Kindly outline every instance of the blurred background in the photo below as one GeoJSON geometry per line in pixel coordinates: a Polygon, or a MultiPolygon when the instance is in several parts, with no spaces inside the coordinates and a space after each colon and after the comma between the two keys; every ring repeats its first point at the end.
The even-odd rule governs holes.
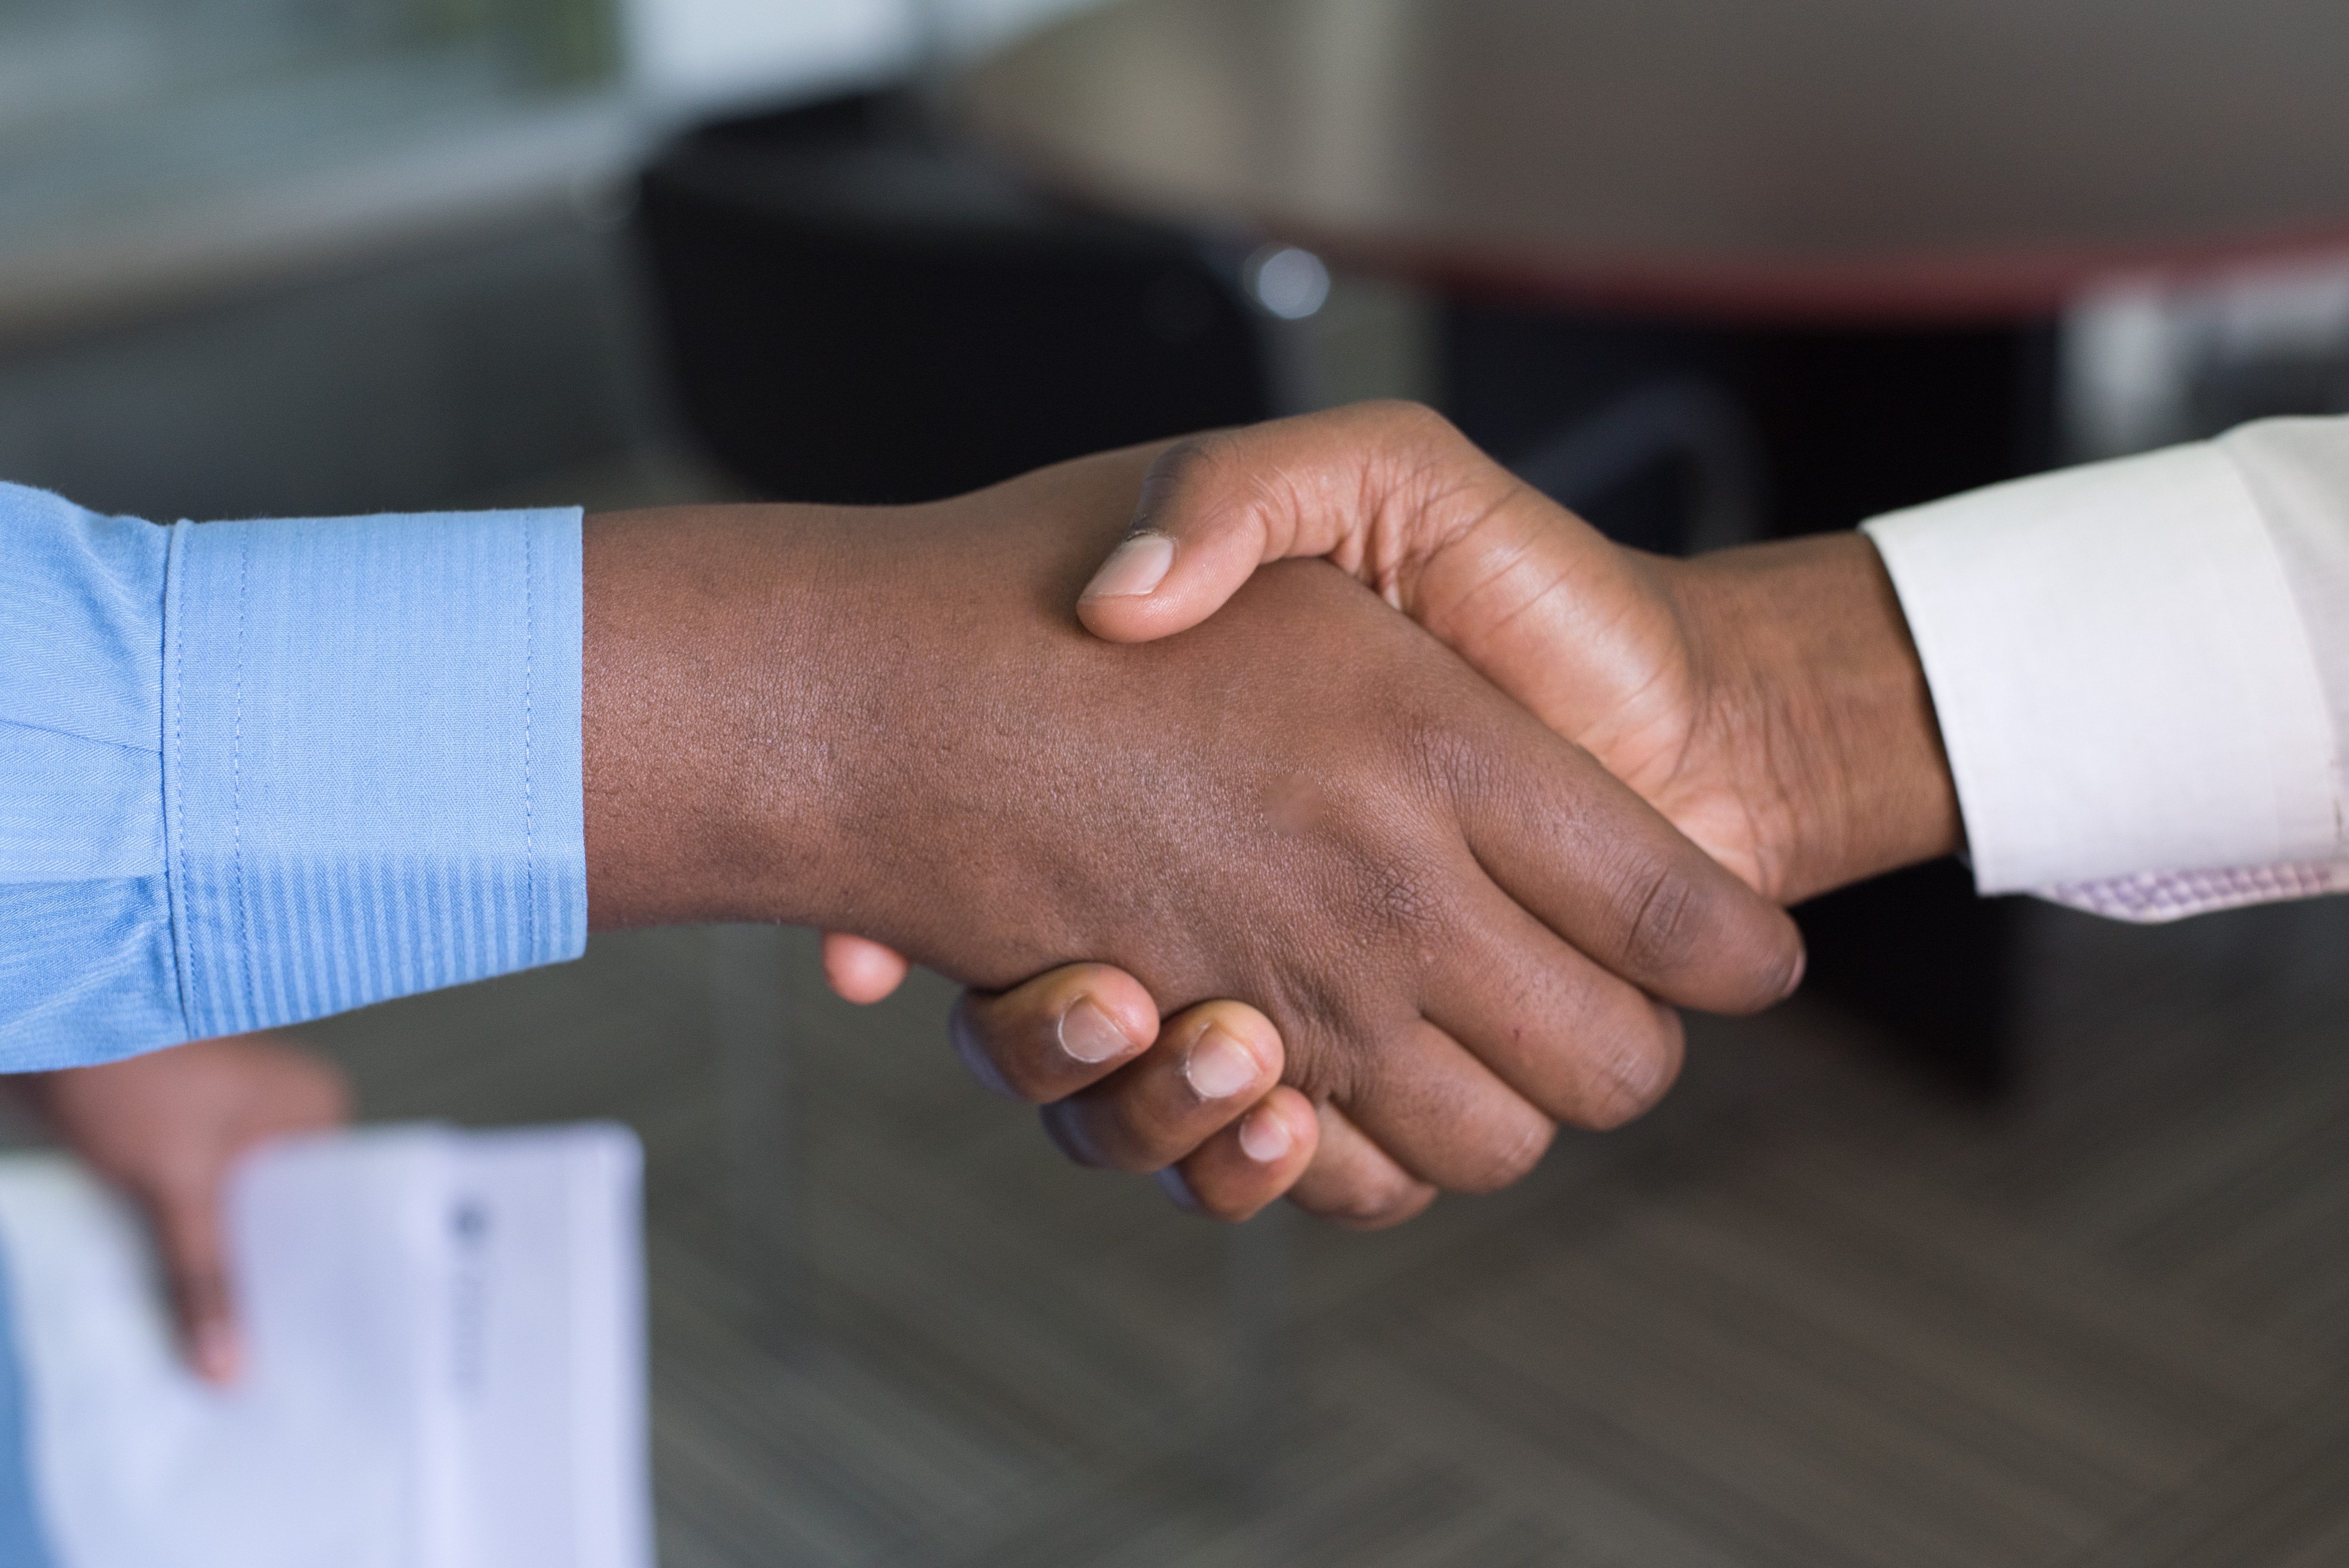
{"type": "MultiPolygon", "coordinates": [[[[1868,13],[1812,0],[0,0],[0,476],[156,518],[751,498],[874,501],[940,496],[1097,447],[1377,396],[1431,400],[1519,472],[1627,541],[1671,551],[1831,527],[1966,486],[2208,434],[2261,414],[2349,410],[2349,174],[2337,166],[2349,15],[2299,0],[2108,0],[2061,9],[1957,0],[1868,13]]],[[[599,936],[582,964],[377,1008],[305,1031],[355,1071],[367,1115],[501,1122],[617,1116],[648,1146],[659,1532],[671,1568],[762,1563],[2323,1564],[2349,1551],[2349,906],[2319,902],[2135,930],[2019,900],[1980,903],[1949,864],[1806,908],[1816,983],[1764,1019],[1696,1023],[1687,1081],[1661,1112],[1623,1133],[1567,1139],[1529,1182],[1370,1238],[1274,1213],[1233,1233],[1182,1218],[1149,1183],[1076,1171],[950,1060],[936,980],[861,1012],[825,997],[806,934],[730,929],[599,936]]]]}

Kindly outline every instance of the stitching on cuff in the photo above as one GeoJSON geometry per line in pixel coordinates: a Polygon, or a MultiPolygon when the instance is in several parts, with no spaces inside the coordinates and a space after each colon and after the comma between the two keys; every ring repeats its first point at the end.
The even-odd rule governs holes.
{"type": "Polygon", "coordinates": [[[167,797],[167,825],[176,817],[176,844],[179,872],[176,881],[171,877],[168,859],[166,907],[171,921],[175,978],[178,982],[184,1037],[195,1038],[195,945],[191,913],[187,907],[189,886],[185,801],[184,722],[184,630],[181,624],[180,604],[190,521],[182,518],[172,528],[167,552],[163,625],[171,657],[165,677],[172,727],[170,748],[171,766],[164,781],[167,797]]]}
{"type": "Polygon", "coordinates": [[[534,521],[525,518],[523,523],[523,597],[525,649],[523,672],[523,779],[525,834],[525,936],[527,959],[535,963],[541,955],[538,940],[533,781],[533,687],[535,643],[535,625],[532,540],[534,530],[534,521]]]}
{"type": "Polygon", "coordinates": [[[238,938],[237,944],[246,1009],[243,1024],[259,1018],[254,977],[254,950],[242,855],[242,741],[243,688],[248,638],[248,585],[253,531],[248,527],[240,531],[237,634],[232,750],[232,808],[233,855],[238,938]]]}

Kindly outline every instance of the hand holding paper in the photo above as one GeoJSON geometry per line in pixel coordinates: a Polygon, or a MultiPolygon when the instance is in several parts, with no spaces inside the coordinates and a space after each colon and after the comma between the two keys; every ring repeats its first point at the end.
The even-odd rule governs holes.
{"type": "Polygon", "coordinates": [[[271,1138],[332,1128],[348,1119],[349,1088],[335,1065],[281,1037],[252,1035],[198,1042],[101,1066],[27,1076],[20,1083],[61,1142],[139,1204],[152,1232],[165,1269],[180,1337],[191,1364],[210,1382],[233,1383],[243,1359],[222,1222],[230,1173],[243,1155],[271,1138]]]}
{"type": "Polygon", "coordinates": [[[645,1420],[638,1149],[625,1129],[594,1126],[487,1133],[412,1126],[294,1140],[257,1153],[231,1181],[226,1232],[249,1353],[243,1377],[225,1391],[200,1381],[181,1365],[156,1291],[142,1229],[119,1198],[60,1156],[0,1159],[0,1253],[7,1264],[6,1345],[26,1391],[20,1483],[29,1489],[48,1568],[651,1568],[645,1420]]]}

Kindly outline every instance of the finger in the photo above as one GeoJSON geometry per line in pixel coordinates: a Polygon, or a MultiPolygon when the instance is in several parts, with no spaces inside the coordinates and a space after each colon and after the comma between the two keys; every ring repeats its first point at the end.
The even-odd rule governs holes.
{"type": "Polygon", "coordinates": [[[1247,1111],[1177,1163],[1159,1172],[1161,1182],[1180,1205],[1208,1217],[1229,1222],[1244,1221],[1288,1191],[1311,1164],[1319,1139],[1319,1122],[1312,1103],[1296,1089],[1276,1086],[1247,1111]]]}
{"type": "Polygon", "coordinates": [[[1164,1023],[1157,1042],[1147,1053],[1096,1085],[1046,1108],[1045,1123],[1057,1142],[1081,1163],[1132,1171],[1158,1171],[1197,1149],[1213,1135],[1239,1120],[1279,1079],[1284,1061],[1280,1037],[1269,1020],[1253,1007],[1232,1001],[1208,1001],[1164,1023]]]}
{"type": "Polygon", "coordinates": [[[834,993],[848,1002],[865,1006],[886,998],[902,985],[909,971],[908,962],[893,949],[862,937],[842,933],[824,933],[822,944],[823,964],[828,984],[834,993]]]}
{"type": "Polygon", "coordinates": [[[1800,934],[1790,916],[1704,852],[1581,748],[1556,738],[1521,710],[1502,718],[1517,735],[1479,738],[1479,754],[1442,758],[1471,849],[1490,877],[1530,914],[1584,954],[1644,991],[1676,1004],[1720,1013],[1754,1012],[1785,998],[1800,980],[1804,959],[1800,934]]]}
{"type": "Polygon", "coordinates": [[[1590,1130],[1618,1127],[1650,1109],[1676,1079],[1683,1059],[1684,1036],[1679,1015],[1565,944],[1500,891],[1487,884],[1483,918],[1462,923],[1477,934],[1442,955],[1430,977],[1423,1010],[1432,1022],[1472,1052],[1510,1087],[1551,1119],[1590,1130]]]}
{"type": "Polygon", "coordinates": [[[242,1370],[243,1348],[235,1320],[220,1220],[225,1166],[210,1166],[176,1174],[140,1194],[162,1254],[175,1320],[186,1355],[200,1377],[219,1386],[233,1382],[242,1370]]]}
{"type": "Polygon", "coordinates": [[[1146,641],[1185,629],[1207,618],[1262,564],[1287,558],[1325,556],[1400,603],[1401,583],[1443,543],[1520,486],[1432,410],[1404,403],[1370,403],[1188,438],[1163,452],[1146,474],[1133,529],[1088,584],[1080,600],[1079,615],[1094,634],[1113,641],[1146,641]]]}
{"type": "Polygon", "coordinates": [[[1412,1177],[1439,1189],[1481,1193],[1506,1186],[1525,1175],[1545,1152],[1555,1131],[1555,1122],[1453,1037],[1426,1019],[1415,1019],[1354,1065],[1359,1080],[1331,1097],[1354,1125],[1412,1177]]]}
{"type": "Polygon", "coordinates": [[[245,1044],[270,1053],[264,1068],[269,1085],[267,1091],[256,1097],[233,1137],[227,1153],[231,1161],[263,1139],[331,1129],[347,1124],[353,1117],[354,1091],[348,1076],[339,1065],[285,1037],[274,1040],[265,1036],[246,1037],[245,1044]]]}
{"type": "Polygon", "coordinates": [[[1317,1109],[1318,1146],[1309,1167],[1289,1191],[1290,1200],[1306,1212],[1352,1230],[1384,1229],[1417,1215],[1435,1200],[1437,1189],[1414,1178],[1359,1130],[1341,1110],[1326,1102],[1317,1109]]]}
{"type": "Polygon", "coordinates": [[[950,1019],[950,1037],[972,1075],[1000,1094],[1038,1104],[1052,1103],[1110,1075],[1152,1045],[1160,1031],[1155,1005],[1140,981],[1107,965],[1080,964],[1051,971],[1000,994],[965,992],[950,1019]]]}

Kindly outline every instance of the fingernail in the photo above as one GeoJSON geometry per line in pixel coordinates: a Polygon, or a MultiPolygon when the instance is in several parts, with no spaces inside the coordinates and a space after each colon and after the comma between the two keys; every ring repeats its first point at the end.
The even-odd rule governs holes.
{"type": "Polygon", "coordinates": [[[1236,1039],[1217,1028],[1209,1028],[1193,1047],[1186,1058],[1184,1070],[1186,1080],[1203,1100],[1226,1099],[1250,1086],[1258,1075],[1258,1065],[1252,1054],[1236,1039]]]}
{"type": "Polygon", "coordinates": [[[218,1385],[233,1383],[238,1376],[241,1357],[235,1333],[226,1325],[215,1322],[200,1325],[192,1335],[191,1359],[199,1375],[207,1381],[218,1385]]]}
{"type": "Polygon", "coordinates": [[[1237,1138],[1242,1150],[1252,1161],[1268,1164],[1277,1161],[1291,1150],[1295,1140],[1285,1121],[1268,1109],[1259,1109],[1243,1119],[1237,1138]]]}
{"type": "Polygon", "coordinates": [[[1172,566],[1175,542],[1168,535],[1146,531],[1131,536],[1119,545],[1089,583],[1080,598],[1088,600],[1128,596],[1144,596],[1155,590],[1172,566]]]}
{"type": "Polygon", "coordinates": [[[1132,1043],[1090,998],[1081,997],[1061,1017],[1058,1032],[1059,1043],[1071,1058],[1086,1065],[1096,1065],[1130,1050],[1132,1043]]]}
{"type": "Polygon", "coordinates": [[[1806,947],[1797,951],[1791,976],[1781,994],[1780,1000],[1792,996],[1799,988],[1806,975],[1807,965],[1807,951],[1806,947]]]}

